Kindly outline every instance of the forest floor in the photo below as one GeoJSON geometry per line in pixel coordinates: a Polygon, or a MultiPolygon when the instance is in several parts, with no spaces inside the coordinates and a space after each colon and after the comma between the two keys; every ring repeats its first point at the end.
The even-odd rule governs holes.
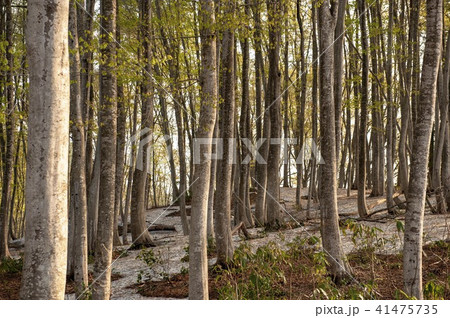
{"type": "MultiPolygon", "coordinates": [[[[175,231],[152,231],[151,233],[157,246],[146,250],[131,250],[128,245],[116,248],[112,265],[113,278],[111,299],[170,299],[187,297],[188,266],[188,237],[183,236],[178,207],[174,207],[150,209],[146,217],[148,225],[157,225],[173,226],[175,231]]],[[[309,219],[307,221],[305,211],[298,211],[295,205],[295,189],[282,187],[280,196],[284,210],[283,215],[286,225],[279,231],[266,231],[262,228],[249,229],[252,239],[247,239],[238,233],[233,236],[234,245],[242,253],[251,258],[257,250],[269,245],[271,249],[279,251],[284,258],[279,261],[284,264],[279,269],[282,275],[288,275],[278,289],[280,295],[265,295],[269,298],[300,298],[304,299],[342,297],[356,297],[355,284],[350,284],[341,291],[327,290],[331,284],[319,285],[325,281],[320,277],[321,263],[310,257],[316,253],[315,247],[320,234],[320,223],[318,205],[313,203],[309,219]],[[301,242],[313,248],[303,257],[291,257],[301,242]],[[307,268],[312,267],[318,268],[316,273],[303,271],[303,275],[297,275],[291,268],[307,268]],[[316,295],[317,291],[326,295],[316,295]]],[[[393,216],[384,211],[373,215],[370,220],[359,220],[356,201],[358,191],[351,191],[349,197],[346,190],[338,189],[338,203],[344,251],[348,256],[357,283],[364,291],[371,290],[369,297],[392,299],[396,290],[401,288],[401,270],[402,228],[404,221],[404,210],[393,216]]],[[[430,243],[438,241],[448,241],[450,237],[450,215],[442,215],[432,214],[427,207],[425,214],[424,235],[425,252],[424,257],[424,272],[425,282],[438,280],[445,286],[441,294],[446,298],[450,297],[449,286],[449,248],[439,248],[430,243]]],[[[232,280],[236,282],[241,281],[245,273],[238,273],[233,269],[221,272],[213,271],[210,276],[211,298],[242,297],[252,297],[252,295],[234,295],[225,284],[216,285],[218,281],[232,280]]],[[[0,299],[17,299],[20,285],[20,273],[4,275],[0,273],[0,299]]],[[[367,197],[367,203],[372,213],[386,207],[384,197],[367,197]]],[[[75,295],[70,293],[72,289],[69,282],[66,299],[74,299],[75,295]]],[[[211,266],[216,262],[212,251],[208,261],[211,266]]],[[[20,255],[22,249],[11,249],[14,256],[20,255]]],[[[261,298],[266,294],[262,292],[252,298],[261,298]]],[[[263,276],[272,275],[266,272],[263,276]]],[[[306,207],[306,199],[302,204],[306,207]]]]}

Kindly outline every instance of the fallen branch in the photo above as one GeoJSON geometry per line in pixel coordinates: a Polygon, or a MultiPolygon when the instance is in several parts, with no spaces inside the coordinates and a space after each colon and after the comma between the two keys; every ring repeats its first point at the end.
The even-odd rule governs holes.
{"type": "Polygon", "coordinates": [[[176,231],[175,226],[173,225],[155,224],[153,225],[151,225],[148,229],[148,231],[176,231]]]}
{"type": "Polygon", "coordinates": [[[242,230],[242,232],[247,239],[251,239],[252,237],[246,228],[244,222],[240,222],[238,225],[233,228],[231,234],[233,235],[240,230],[242,230]]]}

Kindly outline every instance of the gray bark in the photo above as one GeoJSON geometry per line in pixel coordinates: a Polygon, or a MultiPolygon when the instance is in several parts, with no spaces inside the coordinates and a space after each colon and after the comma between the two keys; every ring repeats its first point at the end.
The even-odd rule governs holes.
{"type": "MultiPolygon", "coordinates": [[[[189,240],[190,253],[189,264],[190,275],[189,276],[189,299],[208,299],[208,272],[207,249],[207,220],[208,198],[210,182],[210,178],[211,160],[205,159],[205,155],[211,154],[211,144],[208,144],[200,149],[198,156],[200,162],[195,166],[192,190],[191,229],[189,240]]],[[[210,0],[200,0],[199,16],[201,40],[201,70],[200,74],[201,100],[201,104],[198,129],[196,133],[196,138],[204,138],[211,140],[214,128],[216,114],[217,96],[216,67],[216,37],[212,29],[215,22],[214,1],[210,0]]]]}
{"type": "Polygon", "coordinates": [[[29,109],[28,130],[27,170],[25,195],[26,201],[26,235],[24,264],[20,295],[21,299],[64,299],[67,261],[68,190],[69,134],[70,84],[68,46],[68,23],[69,1],[51,1],[29,0],[26,33],[30,80],[29,91],[30,105],[29,109]]]}
{"type": "Polygon", "coordinates": [[[11,256],[8,248],[9,226],[9,215],[13,213],[11,206],[11,195],[13,176],[14,160],[15,126],[14,103],[13,70],[14,72],[14,58],[12,54],[13,44],[13,26],[11,0],[6,0],[5,6],[6,10],[6,38],[7,44],[5,49],[8,68],[6,75],[6,100],[7,104],[6,111],[6,148],[4,156],[2,183],[2,194],[0,206],[0,261],[11,256]]]}
{"type": "MultiPolygon", "coordinates": [[[[233,248],[231,232],[231,211],[232,187],[232,159],[235,146],[231,143],[234,141],[235,117],[235,57],[234,52],[235,42],[234,29],[228,27],[223,33],[221,53],[220,79],[219,120],[219,135],[220,139],[223,144],[223,156],[217,160],[217,177],[215,201],[215,211],[214,215],[215,225],[215,234],[217,250],[217,265],[226,265],[229,260],[232,259],[234,250],[233,248]]],[[[234,12],[236,4],[235,0],[229,0],[226,4],[226,14],[229,18],[234,17],[234,12]]]]}
{"type": "Polygon", "coordinates": [[[366,164],[367,132],[367,116],[368,96],[369,74],[368,76],[369,65],[367,33],[366,14],[367,16],[365,0],[358,0],[358,7],[360,15],[361,40],[362,46],[362,73],[361,96],[361,106],[359,134],[359,152],[358,163],[359,167],[358,172],[358,212],[361,218],[368,214],[368,208],[367,208],[365,192],[366,186],[366,164]]]}
{"type": "Polygon", "coordinates": [[[415,124],[411,163],[410,181],[408,191],[407,209],[405,219],[405,231],[403,255],[403,274],[405,293],[418,299],[423,299],[422,280],[422,256],[423,224],[427,178],[427,168],[436,97],[437,78],[442,44],[442,0],[427,0],[427,31],[422,70],[417,117],[415,124]]]}
{"type": "Polygon", "coordinates": [[[100,107],[99,111],[100,165],[99,197],[98,210],[98,226],[95,247],[95,253],[94,272],[95,282],[92,286],[92,297],[96,300],[107,300],[110,298],[111,276],[111,266],[113,243],[114,212],[115,194],[116,152],[117,110],[117,82],[114,68],[116,61],[116,47],[115,43],[116,23],[116,0],[103,0],[101,3],[100,16],[101,14],[101,52],[104,62],[100,66],[100,107]]]}
{"type": "Polygon", "coordinates": [[[73,236],[69,235],[69,259],[72,258],[72,263],[75,285],[75,292],[78,298],[88,284],[88,259],[87,236],[87,202],[85,156],[85,131],[83,119],[83,113],[81,101],[80,72],[80,60],[78,42],[77,13],[75,0],[70,0],[69,25],[70,73],[71,82],[70,89],[70,118],[71,122],[70,129],[72,137],[72,157],[70,175],[70,195],[69,218],[73,218],[73,236]]]}
{"type": "Polygon", "coordinates": [[[267,206],[267,221],[270,226],[276,228],[282,223],[282,218],[280,212],[279,196],[280,186],[279,167],[281,147],[279,140],[281,137],[281,113],[280,88],[281,74],[279,68],[279,59],[281,28],[279,17],[282,12],[282,5],[279,1],[267,0],[269,31],[269,44],[268,51],[269,63],[268,86],[267,88],[266,109],[269,108],[270,116],[270,140],[267,164],[267,194],[266,198],[267,206]]]}
{"type": "Polygon", "coordinates": [[[337,193],[336,167],[335,126],[335,108],[333,96],[334,82],[334,54],[333,50],[328,48],[333,46],[336,16],[337,4],[326,0],[321,5],[319,9],[319,20],[320,78],[320,110],[321,152],[324,162],[321,166],[320,183],[320,193],[321,227],[322,241],[323,247],[327,254],[328,266],[328,270],[335,281],[339,282],[347,275],[346,272],[347,265],[345,259],[345,255],[343,251],[338,220],[337,193]]]}
{"type": "Polygon", "coordinates": [[[144,65],[143,76],[143,81],[141,85],[142,106],[141,109],[141,131],[139,141],[137,158],[138,162],[135,167],[132,187],[131,206],[131,232],[134,247],[145,246],[150,246],[154,245],[152,238],[147,230],[146,217],[147,203],[146,196],[146,192],[148,180],[149,166],[148,154],[152,142],[153,122],[152,70],[151,63],[152,56],[151,43],[151,8],[149,0],[145,0],[140,5],[142,26],[141,33],[143,44],[143,61],[144,65]],[[143,131],[144,128],[148,131],[143,131]]]}

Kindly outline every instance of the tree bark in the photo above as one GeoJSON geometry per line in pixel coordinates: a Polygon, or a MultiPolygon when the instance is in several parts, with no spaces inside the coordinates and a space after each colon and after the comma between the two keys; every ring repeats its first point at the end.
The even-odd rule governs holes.
{"type": "Polygon", "coordinates": [[[199,16],[200,20],[201,50],[201,69],[200,76],[201,98],[201,104],[198,129],[196,133],[196,138],[205,138],[207,142],[205,146],[200,148],[196,158],[200,159],[194,170],[194,183],[192,191],[191,225],[191,229],[189,241],[190,252],[189,265],[190,272],[189,279],[189,299],[208,299],[208,272],[207,249],[207,214],[210,177],[211,161],[204,158],[211,153],[211,140],[214,128],[216,114],[217,96],[216,67],[216,37],[212,28],[215,23],[214,0],[200,0],[199,16]]]}
{"type": "Polygon", "coordinates": [[[70,89],[70,118],[71,122],[70,129],[72,137],[72,157],[70,175],[70,195],[69,218],[73,218],[73,236],[69,235],[69,252],[68,259],[72,258],[72,263],[75,285],[75,291],[77,298],[88,285],[88,260],[87,237],[87,208],[86,173],[85,132],[81,100],[80,71],[80,61],[78,41],[77,15],[76,4],[75,0],[70,0],[69,25],[70,73],[71,82],[70,89]],[[70,237],[73,238],[71,242],[70,237]]]}
{"type": "Polygon", "coordinates": [[[103,61],[100,66],[100,104],[99,115],[100,161],[100,173],[98,213],[98,226],[95,247],[95,253],[94,272],[95,282],[92,286],[92,297],[96,300],[107,300],[110,298],[111,276],[111,266],[113,243],[114,212],[115,194],[116,152],[117,110],[117,82],[115,70],[116,58],[116,47],[115,43],[116,23],[116,0],[103,0],[100,7],[101,23],[101,53],[103,61]]]}
{"type": "Polygon", "coordinates": [[[14,94],[13,80],[14,64],[14,58],[12,54],[13,46],[13,26],[11,0],[6,0],[5,6],[6,10],[6,38],[7,44],[5,49],[8,68],[6,74],[6,100],[7,104],[6,113],[6,146],[3,165],[2,190],[2,196],[0,206],[0,263],[2,259],[11,257],[8,247],[9,227],[9,215],[13,213],[11,206],[11,197],[14,162],[15,134],[14,94]]]}
{"type": "Polygon", "coordinates": [[[407,207],[405,219],[405,231],[403,255],[403,273],[405,293],[418,299],[423,299],[422,280],[422,257],[423,223],[425,204],[427,177],[427,167],[436,96],[437,79],[442,43],[442,0],[427,0],[427,31],[422,70],[417,117],[415,126],[411,161],[410,184],[409,182],[407,207]]]}
{"type": "Polygon", "coordinates": [[[328,268],[330,274],[336,282],[340,282],[347,274],[347,265],[345,261],[345,255],[343,252],[338,219],[337,195],[335,131],[335,107],[333,98],[334,78],[334,53],[332,48],[334,39],[334,32],[336,17],[338,7],[337,3],[326,0],[321,5],[319,9],[319,19],[320,77],[320,124],[322,140],[321,141],[321,152],[324,162],[321,166],[320,197],[321,223],[322,245],[327,254],[328,268]]]}
{"type": "Polygon", "coordinates": [[[140,13],[142,24],[141,34],[143,43],[143,61],[144,65],[143,74],[143,80],[141,84],[141,94],[142,98],[141,113],[141,130],[139,134],[139,140],[137,160],[133,180],[131,202],[131,231],[133,244],[135,247],[146,246],[154,246],[154,243],[147,229],[146,218],[147,203],[146,196],[149,168],[149,153],[152,142],[153,124],[153,106],[152,75],[151,58],[152,60],[151,41],[151,8],[149,0],[141,1],[140,13]]]}
{"type": "Polygon", "coordinates": [[[29,91],[30,105],[29,109],[26,190],[26,235],[24,264],[20,295],[21,299],[64,299],[67,261],[68,190],[69,134],[70,86],[68,36],[68,23],[69,1],[51,1],[29,0],[26,33],[30,80],[29,91]]]}
{"type": "Polygon", "coordinates": [[[280,212],[279,196],[280,186],[279,168],[281,144],[280,145],[281,131],[281,115],[280,86],[281,74],[279,68],[279,59],[281,28],[279,18],[282,12],[282,5],[279,1],[267,0],[269,31],[269,44],[268,51],[269,63],[268,86],[267,90],[266,107],[270,113],[270,135],[269,150],[267,164],[267,221],[270,227],[277,228],[282,222],[282,218],[280,212]]]}
{"type": "Polygon", "coordinates": [[[358,212],[360,217],[365,217],[368,213],[368,208],[367,208],[365,192],[366,186],[366,159],[367,137],[367,117],[368,95],[369,76],[368,75],[369,65],[368,48],[366,16],[366,0],[358,0],[358,6],[360,17],[359,19],[361,32],[362,58],[362,73],[361,96],[361,106],[359,134],[359,153],[358,162],[359,166],[358,173],[358,212]]]}
{"type": "MultiPolygon", "coordinates": [[[[220,79],[219,122],[219,134],[220,140],[223,146],[223,156],[217,160],[217,179],[215,201],[215,232],[217,251],[217,265],[225,265],[232,259],[234,250],[232,242],[231,229],[232,169],[233,152],[235,147],[234,143],[235,115],[235,58],[234,51],[235,43],[234,28],[228,25],[223,34],[221,53],[220,79]]],[[[234,12],[236,4],[235,0],[229,0],[226,4],[226,17],[232,19],[234,12]]]]}

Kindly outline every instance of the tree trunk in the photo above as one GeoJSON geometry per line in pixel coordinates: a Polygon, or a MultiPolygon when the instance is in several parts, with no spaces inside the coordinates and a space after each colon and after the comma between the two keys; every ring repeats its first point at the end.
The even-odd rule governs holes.
{"type": "Polygon", "coordinates": [[[70,175],[70,195],[69,218],[73,218],[73,236],[69,235],[69,252],[72,251],[67,257],[72,259],[72,263],[75,285],[75,291],[77,298],[88,285],[87,214],[86,172],[85,143],[85,132],[81,99],[80,72],[80,60],[78,42],[77,13],[75,0],[70,0],[69,25],[70,72],[71,83],[70,88],[70,129],[72,137],[72,157],[70,175]]]}
{"type": "MultiPolygon", "coordinates": [[[[126,144],[125,140],[126,130],[126,116],[127,112],[124,93],[124,84],[122,81],[117,84],[117,134],[116,157],[115,195],[114,214],[114,226],[113,245],[118,246],[122,245],[118,231],[118,223],[123,205],[123,184],[124,178],[125,156],[125,148],[126,144]]],[[[121,44],[121,38],[120,28],[117,24],[116,36],[116,40],[119,46],[121,44]]],[[[119,0],[117,0],[116,13],[116,18],[119,22],[119,0]]],[[[119,66],[124,61],[119,61],[119,66]]]]}
{"type": "MultiPolygon", "coordinates": [[[[306,68],[307,62],[305,54],[305,36],[302,18],[301,19],[300,4],[300,0],[297,0],[296,7],[297,21],[299,25],[300,35],[300,68],[297,68],[299,73],[298,75],[301,79],[300,89],[300,93],[297,110],[298,114],[297,124],[299,143],[297,147],[298,151],[296,155],[297,160],[303,148],[304,142],[304,129],[307,87],[307,70],[306,68]]],[[[303,167],[304,161],[300,163],[297,162],[297,178],[296,201],[297,208],[301,211],[302,207],[301,193],[303,174],[303,167]]]]}
{"type": "Polygon", "coordinates": [[[433,123],[434,110],[436,98],[436,86],[442,43],[442,0],[427,0],[427,33],[423,61],[417,118],[415,125],[411,163],[410,181],[408,191],[408,199],[405,220],[405,231],[403,257],[403,273],[405,292],[409,295],[423,300],[422,279],[422,256],[423,224],[427,178],[427,166],[429,155],[429,148],[433,123]]]}
{"type": "MultiPolygon", "coordinates": [[[[448,121],[445,126],[446,127],[445,131],[442,162],[442,180],[443,194],[445,198],[447,210],[450,208],[450,154],[449,131],[448,121]]],[[[440,103],[442,103],[444,107],[449,104],[449,100],[450,98],[449,94],[450,86],[449,88],[450,78],[450,33],[449,31],[446,46],[446,56],[443,71],[442,96],[440,99],[440,103]]]]}
{"type": "MultiPolygon", "coordinates": [[[[234,44],[235,42],[234,29],[230,28],[223,31],[223,36],[221,52],[220,85],[219,116],[219,134],[220,140],[223,146],[223,152],[222,157],[217,160],[217,179],[215,201],[215,232],[217,251],[217,265],[225,265],[232,259],[234,250],[232,242],[231,229],[232,169],[233,152],[235,147],[234,142],[235,94],[235,71],[234,44]]],[[[234,0],[229,0],[226,4],[227,16],[233,17],[236,4],[234,0]]]]}
{"type": "Polygon", "coordinates": [[[272,0],[267,0],[269,31],[269,45],[268,50],[269,64],[268,85],[267,89],[266,108],[270,113],[270,135],[269,150],[267,164],[267,222],[271,227],[276,228],[282,223],[282,218],[280,214],[279,193],[280,189],[279,174],[279,168],[281,144],[280,145],[281,131],[281,119],[280,86],[281,74],[279,70],[279,58],[281,27],[279,17],[282,12],[282,3],[272,0]]]}
{"type": "Polygon", "coordinates": [[[358,184],[358,212],[360,217],[365,217],[368,213],[365,194],[366,182],[366,167],[367,123],[368,90],[369,80],[368,72],[369,68],[368,47],[366,23],[366,0],[358,0],[358,7],[360,15],[361,40],[362,46],[362,73],[361,96],[361,106],[359,134],[359,154],[358,184]]]}
{"type": "Polygon", "coordinates": [[[139,142],[136,167],[135,167],[133,180],[131,202],[131,233],[134,247],[147,246],[154,246],[153,241],[147,229],[146,218],[147,203],[146,196],[149,168],[149,153],[152,142],[153,124],[153,100],[152,77],[152,71],[151,62],[152,58],[151,39],[151,6],[149,0],[146,0],[140,3],[141,31],[141,35],[143,43],[143,61],[144,65],[143,74],[143,80],[141,84],[142,107],[141,108],[141,130],[138,137],[139,142]]]}
{"type": "Polygon", "coordinates": [[[387,59],[385,64],[385,68],[387,88],[387,124],[386,128],[387,142],[387,148],[386,157],[387,161],[386,200],[387,198],[386,205],[391,213],[394,206],[393,196],[394,192],[394,173],[393,169],[394,159],[393,151],[395,142],[393,134],[395,120],[393,108],[392,85],[392,45],[393,43],[392,38],[393,30],[392,32],[393,24],[393,5],[391,1],[389,5],[388,40],[387,45],[387,59]]]}
{"type": "Polygon", "coordinates": [[[215,25],[214,0],[200,0],[199,16],[200,18],[201,52],[202,56],[201,63],[200,81],[201,91],[201,104],[198,129],[196,133],[196,138],[205,138],[207,142],[205,146],[198,149],[196,156],[198,160],[194,170],[194,178],[192,191],[191,228],[189,243],[190,252],[189,265],[190,272],[189,279],[189,299],[208,299],[208,272],[207,249],[207,214],[210,177],[211,161],[204,158],[211,153],[211,140],[214,128],[216,114],[217,96],[216,67],[216,38],[211,26],[215,25]]]}
{"type": "MultiPolygon", "coordinates": [[[[342,102],[342,87],[343,65],[344,67],[343,58],[343,45],[345,36],[344,35],[345,31],[344,27],[345,21],[345,11],[347,3],[347,0],[339,0],[339,10],[337,13],[337,17],[335,29],[334,33],[335,37],[334,48],[334,90],[335,112],[335,121],[336,143],[336,164],[339,165],[339,157],[341,153],[342,123],[341,125],[342,102]]],[[[346,158],[342,158],[343,161],[346,158]]]]}
{"type": "Polygon", "coordinates": [[[345,255],[343,252],[338,219],[337,196],[335,130],[335,108],[333,96],[334,80],[334,51],[329,47],[333,47],[334,35],[334,30],[336,18],[333,14],[337,8],[335,3],[330,9],[330,1],[326,0],[321,5],[319,9],[319,33],[320,55],[320,124],[322,140],[321,141],[321,152],[324,162],[321,166],[320,197],[322,245],[327,254],[328,268],[330,274],[336,282],[340,282],[347,274],[347,265],[345,261],[345,255]]]}
{"type": "MultiPolygon", "coordinates": [[[[256,175],[254,180],[257,188],[257,197],[255,205],[255,219],[258,226],[264,226],[267,222],[266,197],[267,173],[267,159],[269,147],[269,143],[268,139],[270,135],[270,113],[266,107],[263,112],[257,118],[257,141],[262,142],[258,151],[260,155],[261,161],[256,160],[255,166],[255,171],[256,175]],[[260,134],[258,139],[258,125],[260,134]],[[261,126],[261,121],[263,122],[261,126]]],[[[255,63],[258,65],[256,75],[262,84],[265,95],[265,99],[267,99],[267,87],[264,72],[264,62],[262,52],[262,30],[260,15],[260,2],[255,1],[253,8],[254,9],[255,25],[255,63]]],[[[256,101],[257,105],[262,104],[261,97],[261,92],[256,97],[260,99],[256,101]]],[[[268,104],[266,101],[265,105],[267,108],[268,104]]]]}
{"type": "Polygon", "coordinates": [[[14,212],[11,208],[11,196],[14,162],[15,125],[14,104],[14,89],[13,84],[14,58],[12,54],[13,46],[13,26],[11,0],[6,0],[6,38],[7,44],[5,49],[8,68],[6,75],[6,100],[7,104],[6,113],[6,148],[3,165],[2,190],[2,195],[0,207],[0,261],[5,258],[10,258],[10,255],[8,247],[9,227],[9,214],[14,212]]]}
{"type": "Polygon", "coordinates": [[[51,1],[29,0],[26,34],[30,81],[29,87],[28,148],[27,152],[26,201],[26,235],[24,264],[20,295],[21,299],[64,299],[67,261],[68,190],[69,134],[70,88],[68,36],[68,23],[69,1],[51,1]]]}
{"type": "Polygon", "coordinates": [[[100,94],[99,124],[100,152],[100,175],[98,213],[98,226],[95,247],[95,251],[94,274],[95,280],[92,286],[92,297],[96,300],[107,300],[110,298],[111,276],[111,266],[113,243],[114,212],[115,194],[116,152],[117,110],[117,93],[116,89],[117,85],[115,69],[116,55],[115,35],[116,31],[116,0],[103,0],[101,3],[101,54],[104,61],[100,66],[100,94]]]}

